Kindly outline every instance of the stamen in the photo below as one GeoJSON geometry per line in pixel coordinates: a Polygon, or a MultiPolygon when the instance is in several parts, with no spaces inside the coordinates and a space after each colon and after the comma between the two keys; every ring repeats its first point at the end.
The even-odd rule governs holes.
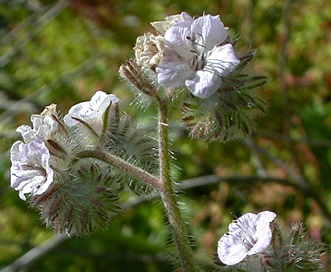
{"type": "Polygon", "coordinates": [[[250,250],[256,243],[256,241],[254,237],[254,234],[249,226],[249,224],[243,224],[242,222],[235,220],[236,224],[243,233],[242,237],[242,241],[245,246],[249,246],[250,250]]]}
{"type": "Polygon", "coordinates": [[[204,69],[204,68],[206,64],[206,55],[205,51],[206,48],[204,44],[204,37],[200,34],[193,33],[193,37],[187,36],[186,35],[186,39],[190,41],[192,46],[192,50],[190,51],[193,55],[193,57],[190,63],[190,66],[196,71],[204,69]],[[196,42],[196,35],[198,35],[201,39],[202,40],[202,44],[196,42]]]}

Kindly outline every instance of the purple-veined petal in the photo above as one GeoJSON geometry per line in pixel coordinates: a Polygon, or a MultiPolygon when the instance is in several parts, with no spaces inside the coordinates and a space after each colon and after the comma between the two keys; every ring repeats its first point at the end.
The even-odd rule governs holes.
{"type": "Polygon", "coordinates": [[[173,58],[179,59],[181,61],[189,63],[189,62],[192,57],[191,46],[192,42],[187,38],[192,36],[189,28],[187,27],[179,27],[175,26],[166,31],[165,36],[165,53],[164,51],[165,56],[169,57],[169,55],[173,58]]]}
{"type": "Polygon", "coordinates": [[[25,194],[39,195],[47,191],[47,190],[53,181],[53,171],[50,166],[49,162],[50,158],[50,154],[47,148],[43,142],[33,141],[27,144],[20,141],[18,141],[13,144],[10,152],[12,164],[10,171],[11,171],[11,187],[21,192],[19,193],[21,200],[26,200],[25,194]]]}
{"type": "Polygon", "coordinates": [[[218,256],[222,263],[223,263],[230,266],[238,263],[242,261],[247,255],[248,249],[239,241],[237,237],[229,234],[224,234],[218,243],[218,248],[217,250],[218,256]]]}
{"type": "Polygon", "coordinates": [[[218,45],[225,41],[227,37],[227,33],[225,28],[218,15],[216,16],[206,15],[196,19],[192,24],[192,33],[195,33],[198,43],[204,45],[206,51],[210,51],[213,47],[218,45]]]}
{"type": "Polygon", "coordinates": [[[185,84],[193,95],[202,98],[206,98],[212,95],[216,92],[220,85],[222,81],[221,78],[215,71],[211,70],[201,70],[196,73],[195,77],[191,80],[187,80],[186,79],[185,84]]]}
{"type": "Polygon", "coordinates": [[[267,248],[270,244],[272,237],[272,231],[270,228],[270,223],[276,218],[276,214],[272,212],[266,211],[257,214],[256,219],[256,231],[255,236],[257,241],[253,248],[248,252],[248,255],[252,255],[258,253],[258,252],[262,252],[267,249],[267,248]]]}
{"type": "Polygon", "coordinates": [[[171,88],[184,86],[185,82],[186,79],[194,77],[195,73],[187,63],[183,61],[177,59],[177,60],[173,59],[177,56],[173,56],[169,55],[169,58],[164,58],[156,69],[158,80],[159,83],[164,85],[167,88],[171,88]]]}
{"type": "Polygon", "coordinates": [[[226,76],[235,69],[235,68],[240,62],[237,58],[235,54],[233,46],[230,44],[226,44],[226,45],[214,47],[213,50],[210,51],[207,56],[207,60],[206,69],[209,68],[216,70],[220,76],[226,76]]]}

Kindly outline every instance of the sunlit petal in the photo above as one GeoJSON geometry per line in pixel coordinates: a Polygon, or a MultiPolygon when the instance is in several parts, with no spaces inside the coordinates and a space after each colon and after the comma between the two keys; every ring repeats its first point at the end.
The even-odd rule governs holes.
{"type": "Polygon", "coordinates": [[[92,127],[98,132],[102,130],[103,125],[102,121],[102,117],[110,103],[116,103],[120,100],[115,95],[111,94],[107,94],[102,91],[97,91],[93,96],[90,101],[82,102],[71,107],[68,113],[64,118],[64,123],[69,126],[74,126],[80,123],[75,119],[80,119],[88,124],[92,127]]]}
{"type": "Polygon", "coordinates": [[[235,68],[240,62],[237,58],[235,54],[233,46],[230,44],[226,44],[226,45],[214,47],[213,50],[210,51],[207,56],[207,61],[206,70],[209,66],[210,67],[217,71],[220,76],[226,76],[235,69],[235,68]]]}
{"type": "Polygon", "coordinates": [[[12,163],[10,171],[11,173],[11,187],[21,192],[19,193],[21,200],[26,200],[25,194],[39,195],[45,192],[53,182],[53,171],[50,166],[49,159],[50,161],[50,154],[44,143],[40,141],[33,141],[26,144],[20,141],[16,141],[12,146],[10,154],[12,163]]]}
{"type": "Polygon", "coordinates": [[[195,77],[191,80],[186,80],[185,84],[193,95],[194,95],[201,98],[205,98],[210,96],[216,92],[219,87],[221,83],[221,79],[219,75],[212,70],[210,71],[201,70],[196,73],[195,77]]]}
{"type": "Polygon", "coordinates": [[[227,37],[226,29],[225,28],[218,15],[216,16],[206,15],[196,19],[192,24],[192,32],[197,34],[196,35],[201,39],[198,39],[199,43],[203,43],[206,48],[207,51],[212,50],[214,46],[217,46],[223,42],[224,42],[227,37]]]}

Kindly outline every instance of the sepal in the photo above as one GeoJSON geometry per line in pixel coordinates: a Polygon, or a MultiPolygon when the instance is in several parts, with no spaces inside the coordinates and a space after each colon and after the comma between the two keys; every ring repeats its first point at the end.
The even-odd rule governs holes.
{"type": "Polygon", "coordinates": [[[240,73],[233,73],[225,77],[218,91],[213,95],[204,99],[200,99],[188,93],[185,99],[182,108],[182,120],[189,130],[190,137],[200,139],[207,141],[212,141],[216,140],[225,141],[235,138],[250,135],[255,126],[254,117],[258,114],[264,113],[267,107],[266,103],[259,93],[253,89],[261,86],[266,83],[266,77],[262,76],[249,75],[240,73]]]}
{"type": "Polygon", "coordinates": [[[156,74],[153,70],[148,67],[140,66],[135,59],[130,59],[123,63],[119,69],[119,73],[123,79],[127,82],[130,87],[130,91],[134,94],[134,99],[133,103],[140,106],[140,107],[145,108],[149,106],[156,101],[153,99],[159,90],[160,86],[157,82],[156,74]]]}
{"type": "Polygon", "coordinates": [[[36,195],[31,198],[31,205],[40,209],[41,216],[47,226],[57,232],[78,235],[84,235],[88,234],[96,229],[107,227],[113,217],[120,212],[119,193],[122,188],[117,178],[109,172],[108,167],[88,160],[77,163],[69,172],[56,172],[56,178],[57,182],[44,194],[40,196],[36,195]]]}
{"type": "Polygon", "coordinates": [[[248,95],[239,91],[228,93],[217,93],[206,99],[202,100],[189,94],[186,98],[182,108],[183,112],[182,120],[189,130],[190,135],[192,138],[201,139],[207,141],[212,141],[216,140],[225,141],[238,137],[246,136],[250,134],[254,128],[255,124],[253,118],[256,114],[265,111],[266,105],[261,99],[248,95]]]}

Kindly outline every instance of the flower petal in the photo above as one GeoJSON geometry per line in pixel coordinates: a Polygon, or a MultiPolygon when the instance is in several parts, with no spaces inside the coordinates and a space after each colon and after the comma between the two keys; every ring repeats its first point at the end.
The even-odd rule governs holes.
{"type": "Polygon", "coordinates": [[[20,133],[21,133],[23,139],[25,143],[31,142],[35,136],[36,135],[36,131],[33,130],[30,126],[26,125],[21,125],[15,130],[20,133]]]}
{"type": "Polygon", "coordinates": [[[274,213],[269,211],[265,211],[258,214],[257,213],[256,220],[256,231],[255,235],[256,239],[256,243],[252,249],[248,252],[248,255],[252,255],[261,252],[265,251],[269,246],[272,238],[272,231],[270,227],[270,223],[275,219],[277,215],[274,213]]]}
{"type": "Polygon", "coordinates": [[[105,111],[110,103],[116,103],[120,100],[115,95],[111,94],[107,94],[102,91],[97,91],[93,96],[90,101],[80,103],[71,107],[68,113],[64,118],[64,123],[69,126],[73,126],[78,124],[79,122],[71,117],[80,119],[87,123],[98,131],[102,130],[102,117],[105,111]]]}
{"type": "Polygon", "coordinates": [[[243,228],[245,229],[249,228],[251,229],[255,224],[256,219],[257,215],[252,213],[247,213],[243,215],[229,224],[229,231],[232,233],[238,233],[242,232],[243,228]]]}
{"type": "Polygon", "coordinates": [[[235,69],[235,68],[240,62],[240,60],[236,57],[233,46],[230,44],[225,44],[227,45],[213,47],[213,50],[210,51],[207,56],[207,62],[206,69],[208,68],[216,70],[220,76],[226,76],[235,69]]]}
{"type": "Polygon", "coordinates": [[[195,33],[196,38],[198,44],[203,44],[206,51],[212,50],[213,47],[218,45],[224,42],[227,37],[227,33],[225,28],[218,15],[216,16],[206,15],[196,19],[192,24],[192,33],[195,33]]]}
{"type": "Polygon", "coordinates": [[[264,226],[269,226],[269,224],[278,216],[273,212],[268,211],[264,211],[257,214],[256,219],[257,231],[259,231],[259,229],[263,229],[266,227],[264,226]]]}
{"type": "Polygon", "coordinates": [[[191,68],[188,63],[179,59],[176,60],[176,55],[168,54],[168,56],[163,58],[160,63],[156,70],[157,75],[159,83],[164,85],[166,88],[179,87],[184,86],[186,79],[194,77],[195,73],[191,68]]]}
{"type": "Polygon", "coordinates": [[[201,70],[196,73],[195,77],[191,80],[187,80],[186,79],[185,84],[193,95],[202,98],[206,98],[212,95],[216,92],[220,85],[222,81],[220,76],[214,71],[205,70],[201,70]]]}
{"type": "Polygon", "coordinates": [[[260,253],[266,250],[270,245],[272,237],[272,231],[269,224],[276,218],[276,214],[272,212],[266,211],[256,215],[252,213],[247,213],[242,216],[230,224],[228,233],[222,236],[218,244],[218,256],[223,263],[227,265],[234,265],[243,260],[245,256],[260,253]]]}
{"type": "Polygon", "coordinates": [[[184,21],[189,23],[192,24],[194,20],[193,19],[188,13],[184,12],[182,12],[180,16],[181,17],[181,21],[184,21]]]}
{"type": "Polygon", "coordinates": [[[91,108],[100,112],[104,112],[111,102],[113,103],[117,103],[119,100],[116,95],[112,94],[106,94],[106,93],[102,91],[98,91],[92,96],[91,100],[90,105],[91,103],[91,108]]]}
{"type": "Polygon", "coordinates": [[[191,47],[192,43],[187,37],[191,37],[191,32],[189,26],[175,26],[166,31],[165,36],[165,50],[164,54],[169,57],[169,54],[172,58],[187,62],[189,63],[192,57],[191,47]]]}
{"type": "Polygon", "coordinates": [[[230,266],[238,263],[242,261],[247,255],[248,250],[237,238],[237,237],[228,233],[224,235],[223,235],[219,241],[217,250],[218,256],[222,263],[223,263],[230,266]]]}
{"type": "Polygon", "coordinates": [[[55,103],[49,106],[45,107],[44,111],[40,114],[34,114],[30,117],[33,125],[33,128],[27,125],[23,125],[18,127],[16,131],[21,134],[25,143],[28,143],[34,141],[46,140],[50,138],[58,129],[58,123],[55,121],[54,116],[57,116],[56,107],[55,103]]]}

